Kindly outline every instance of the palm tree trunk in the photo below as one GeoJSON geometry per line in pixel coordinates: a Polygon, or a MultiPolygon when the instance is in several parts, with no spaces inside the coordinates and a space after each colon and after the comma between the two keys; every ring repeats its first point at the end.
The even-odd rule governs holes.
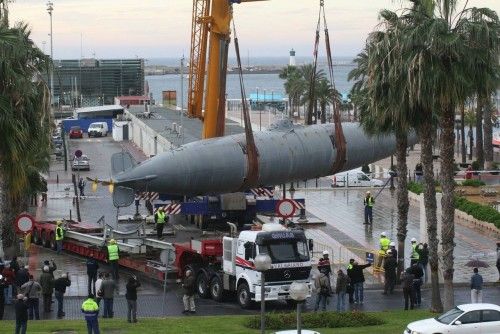
{"type": "Polygon", "coordinates": [[[484,99],[482,96],[478,96],[477,102],[476,121],[476,158],[479,164],[479,169],[482,170],[484,169],[484,162],[483,139],[483,115],[484,99]]]}
{"type": "Polygon", "coordinates": [[[461,140],[461,160],[464,165],[466,162],[466,147],[465,128],[465,103],[462,103],[460,108],[461,116],[460,130],[461,140]]]}
{"type": "Polygon", "coordinates": [[[16,236],[13,223],[15,218],[15,209],[12,204],[13,204],[9,197],[7,181],[2,173],[0,173],[0,204],[2,204],[0,207],[0,224],[1,228],[0,233],[1,239],[0,241],[2,249],[9,257],[16,255],[16,248],[17,246],[15,242],[16,236]]]}
{"type": "Polygon", "coordinates": [[[326,102],[321,102],[321,123],[324,124],[326,123],[326,102]]]}
{"type": "Polygon", "coordinates": [[[472,124],[469,124],[469,134],[470,132],[469,139],[469,160],[473,161],[473,154],[474,140],[472,124]]]}
{"type": "Polygon", "coordinates": [[[406,155],[408,143],[407,140],[407,134],[398,131],[396,134],[396,157],[398,181],[397,192],[396,190],[397,198],[398,224],[397,228],[398,248],[398,264],[397,277],[400,277],[401,272],[404,270],[405,244],[407,233],[408,216],[409,206],[408,193],[407,166],[406,155]]]}
{"type": "Polygon", "coordinates": [[[453,252],[455,244],[454,243],[454,215],[455,211],[454,204],[454,164],[453,160],[454,154],[454,107],[449,105],[443,110],[443,114],[440,120],[441,132],[441,183],[443,196],[441,201],[442,209],[442,225],[441,229],[442,241],[442,249],[443,253],[442,257],[444,285],[444,309],[448,310],[454,307],[454,291],[453,287],[454,267],[454,261],[453,252]]]}
{"type": "Polygon", "coordinates": [[[484,110],[484,144],[483,142],[484,149],[485,169],[490,171],[493,167],[493,148],[492,139],[493,141],[492,134],[492,111],[491,98],[485,99],[484,110]]]}
{"type": "Polygon", "coordinates": [[[436,199],[435,180],[433,168],[432,147],[432,136],[433,130],[431,126],[422,126],[419,132],[421,141],[421,160],[423,168],[424,194],[424,202],[427,225],[427,230],[429,245],[429,261],[431,276],[431,312],[442,312],[443,308],[439,287],[439,281],[438,242],[437,231],[437,206],[436,199]]]}

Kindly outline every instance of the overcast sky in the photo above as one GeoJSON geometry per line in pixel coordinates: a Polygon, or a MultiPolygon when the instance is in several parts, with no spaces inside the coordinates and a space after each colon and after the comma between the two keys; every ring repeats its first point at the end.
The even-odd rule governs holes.
{"type": "MultiPolygon", "coordinates": [[[[82,53],[84,57],[92,57],[93,53],[99,58],[124,58],[137,56],[142,58],[161,57],[180,57],[183,53],[189,56],[191,22],[192,0],[57,0],[53,0],[54,5],[53,20],[54,46],[54,59],[79,58],[82,53]]],[[[319,0],[271,0],[267,1],[234,5],[234,16],[241,49],[245,56],[249,52],[251,57],[266,56],[287,56],[290,49],[295,48],[298,57],[312,55],[319,0]]],[[[377,24],[379,11],[383,8],[397,9],[409,2],[401,0],[325,0],[328,25],[335,56],[353,56],[360,51],[367,35],[377,24]]],[[[24,21],[30,25],[34,41],[49,54],[50,50],[50,22],[45,0],[17,0],[10,4],[10,18],[12,22],[24,21]]],[[[486,6],[500,12],[500,0],[469,0],[470,4],[476,6],[486,6]]]]}

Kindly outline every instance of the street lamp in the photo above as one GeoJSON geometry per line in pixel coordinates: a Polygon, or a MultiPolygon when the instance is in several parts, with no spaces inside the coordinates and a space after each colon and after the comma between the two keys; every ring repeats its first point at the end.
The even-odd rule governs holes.
{"type": "Polygon", "coordinates": [[[309,288],[307,284],[298,282],[294,282],[290,285],[289,294],[290,292],[290,297],[297,302],[297,334],[301,334],[302,329],[301,316],[301,307],[302,303],[307,297],[309,293],[309,288]]]}
{"type": "Polygon", "coordinates": [[[54,100],[54,86],[53,73],[54,69],[53,50],[53,31],[52,26],[53,28],[52,20],[53,4],[50,0],[47,3],[47,12],[49,13],[50,19],[50,54],[52,65],[50,76],[51,103],[51,107],[54,100]]]}
{"type": "Polygon", "coordinates": [[[271,268],[272,261],[268,254],[258,254],[255,259],[254,262],[256,270],[261,273],[261,334],[265,334],[265,272],[271,268]]]}

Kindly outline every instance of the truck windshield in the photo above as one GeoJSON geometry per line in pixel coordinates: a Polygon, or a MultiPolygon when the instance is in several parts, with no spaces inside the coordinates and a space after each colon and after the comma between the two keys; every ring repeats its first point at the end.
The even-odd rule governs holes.
{"type": "Polygon", "coordinates": [[[300,241],[281,241],[259,246],[259,254],[268,254],[271,258],[273,263],[282,263],[289,262],[308,261],[309,257],[308,247],[306,242],[300,241]]]}

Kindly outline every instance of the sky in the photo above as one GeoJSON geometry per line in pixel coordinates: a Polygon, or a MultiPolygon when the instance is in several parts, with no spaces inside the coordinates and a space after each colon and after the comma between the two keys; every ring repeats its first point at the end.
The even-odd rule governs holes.
{"type": "MultiPolygon", "coordinates": [[[[189,55],[191,30],[192,0],[52,0],[54,5],[53,18],[53,42],[55,59],[71,59],[83,57],[112,58],[126,58],[135,57],[144,58],[179,57],[183,54],[189,55]]],[[[290,49],[295,49],[298,57],[312,55],[319,5],[319,0],[269,0],[234,5],[234,18],[241,51],[245,56],[256,57],[287,56],[290,49]]],[[[334,55],[338,57],[347,57],[356,55],[362,48],[368,33],[377,26],[379,11],[383,8],[397,10],[409,2],[402,0],[325,0],[327,22],[334,55]]],[[[9,4],[11,22],[23,21],[31,27],[33,41],[47,53],[50,53],[50,20],[45,0],[16,0],[9,4]]],[[[481,7],[485,6],[500,12],[500,0],[468,0],[471,6],[481,7]]]]}

